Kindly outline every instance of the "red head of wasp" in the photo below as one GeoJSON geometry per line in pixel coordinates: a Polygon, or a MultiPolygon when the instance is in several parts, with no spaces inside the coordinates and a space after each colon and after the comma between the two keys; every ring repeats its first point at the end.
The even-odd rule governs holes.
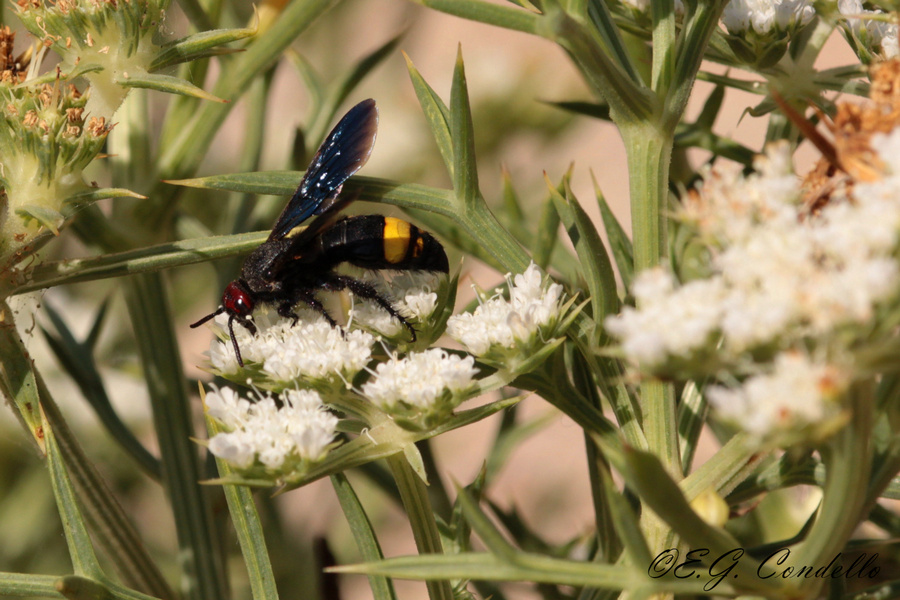
{"type": "Polygon", "coordinates": [[[297,321],[293,306],[302,303],[320,313],[333,327],[338,326],[317,297],[317,290],[337,291],[348,290],[360,298],[372,300],[403,324],[414,342],[417,336],[412,326],[372,284],[335,272],[334,268],[345,262],[366,269],[420,270],[447,273],[449,269],[447,257],[442,246],[432,235],[405,221],[377,214],[347,217],[337,220],[337,213],[350,201],[338,199],[343,183],[367,162],[375,141],[378,117],[374,100],[368,99],[351,108],[329,134],[318,150],[293,196],[277,220],[268,239],[251,253],[244,262],[240,277],[225,287],[220,308],[190,326],[195,328],[222,313],[228,314],[228,329],[238,363],[244,366],[233,328],[235,320],[255,335],[256,328],[250,317],[258,304],[274,305],[279,315],[297,321]],[[295,235],[290,235],[295,228],[313,215],[317,216],[307,228],[295,235]]]}

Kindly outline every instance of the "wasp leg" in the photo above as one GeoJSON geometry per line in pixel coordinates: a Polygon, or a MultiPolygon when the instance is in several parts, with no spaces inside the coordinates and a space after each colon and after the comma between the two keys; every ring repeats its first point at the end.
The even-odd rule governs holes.
{"type": "Polygon", "coordinates": [[[410,343],[415,342],[417,338],[415,329],[374,286],[351,277],[334,274],[329,274],[320,281],[320,285],[325,289],[336,291],[347,289],[358,297],[371,300],[375,302],[401,323],[410,333],[410,343]]]}
{"type": "Polygon", "coordinates": [[[279,305],[277,310],[278,314],[283,317],[292,319],[292,325],[295,325],[299,318],[293,311],[293,306],[302,301],[309,307],[322,315],[332,328],[338,327],[336,322],[327,311],[320,301],[312,294],[308,292],[298,290],[295,294],[294,299],[289,302],[284,302],[279,305]]]}

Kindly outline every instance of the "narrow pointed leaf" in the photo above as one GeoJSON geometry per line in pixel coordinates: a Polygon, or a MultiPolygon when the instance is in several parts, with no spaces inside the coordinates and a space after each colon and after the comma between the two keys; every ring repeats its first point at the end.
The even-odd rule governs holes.
{"type": "MultiPolygon", "coordinates": [[[[253,600],[278,600],[278,595],[274,574],[266,544],[265,537],[251,489],[245,486],[233,485],[224,485],[224,492],[231,518],[247,570],[253,600]]],[[[217,467],[221,477],[226,479],[234,475],[234,471],[226,461],[216,458],[217,467]]],[[[220,432],[213,419],[207,418],[207,426],[210,437],[220,432]]],[[[205,396],[201,385],[201,397],[205,396]]]]}
{"type": "Polygon", "coordinates": [[[222,103],[228,102],[211,94],[183,79],[177,77],[155,73],[139,75],[122,76],[114,80],[116,84],[126,87],[147,89],[197,98],[222,103]]]}
{"type": "MultiPolygon", "coordinates": [[[[232,42],[250,37],[257,33],[258,26],[250,28],[209,30],[187,36],[166,45],[152,61],[149,69],[151,73],[161,70],[173,65],[209,56],[220,46],[232,42]]],[[[232,52],[237,50],[219,49],[218,52],[232,52]]]]}
{"type": "Polygon", "coordinates": [[[486,2],[482,0],[414,0],[418,3],[436,10],[467,19],[509,29],[533,34],[538,32],[541,15],[533,11],[515,8],[486,2]]]}
{"type": "Polygon", "coordinates": [[[95,188],[67,197],[64,202],[72,207],[81,208],[99,200],[111,198],[121,198],[126,197],[140,199],[146,199],[147,197],[136,192],[122,188],[95,188]]]}
{"type": "Polygon", "coordinates": [[[47,451],[47,462],[51,477],[51,481],[66,539],[75,574],[96,577],[101,572],[85,522],[80,510],[80,504],[68,475],[67,470],[54,434],[49,425],[45,422],[44,432],[47,451]]]}
{"type": "MultiPolygon", "coordinates": [[[[331,476],[331,481],[361,556],[367,562],[375,562],[383,559],[383,555],[372,524],[359,499],[346,476],[342,473],[337,473],[331,476]]],[[[370,575],[369,582],[372,593],[375,600],[396,600],[396,593],[390,579],[382,576],[370,575]]]]}
{"type": "Polygon", "coordinates": [[[451,90],[450,115],[450,130],[452,141],[454,167],[453,172],[453,185],[457,196],[467,210],[471,210],[472,206],[478,199],[480,195],[478,181],[474,142],[474,129],[469,101],[461,45],[458,51],[451,90]]]}
{"type": "Polygon", "coordinates": [[[594,226],[570,190],[566,187],[566,197],[562,196],[547,178],[547,184],[563,224],[566,229],[581,262],[593,309],[593,319],[599,323],[607,316],[618,311],[618,301],[613,270],[606,250],[594,226]]]}
{"type": "Polygon", "coordinates": [[[591,173],[600,213],[618,271],[623,282],[623,287],[627,290],[631,290],[631,286],[634,275],[634,263],[633,246],[625,228],[620,223],[614,214],[601,191],[593,173],[591,173]]]}
{"type": "Polygon", "coordinates": [[[450,111],[432,88],[428,84],[414,66],[409,56],[404,53],[411,81],[423,112],[428,122],[451,179],[454,178],[454,152],[452,139],[450,131],[450,111]]]}

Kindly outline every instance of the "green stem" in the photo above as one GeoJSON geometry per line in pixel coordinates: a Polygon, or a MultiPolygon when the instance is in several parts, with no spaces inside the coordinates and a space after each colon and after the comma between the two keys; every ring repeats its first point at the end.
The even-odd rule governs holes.
{"type": "MultiPolygon", "coordinates": [[[[420,554],[442,554],[443,550],[437,525],[428,497],[427,487],[407,461],[402,453],[398,453],[387,458],[388,462],[397,485],[412,528],[415,541],[420,554]]],[[[453,600],[453,593],[449,581],[443,580],[428,580],[427,584],[429,596],[432,600],[444,599],[453,600]]]]}
{"type": "MultiPolygon", "coordinates": [[[[851,420],[820,453],[828,471],[823,490],[823,497],[817,513],[816,519],[805,540],[792,555],[792,563],[798,565],[826,564],[829,559],[839,553],[864,516],[862,512],[866,499],[872,462],[870,449],[873,421],[873,403],[875,384],[869,380],[853,385],[848,395],[852,413],[851,420]]],[[[822,581],[804,580],[810,588],[821,585],[822,581]]]]}
{"type": "Polygon", "coordinates": [[[221,544],[212,526],[210,505],[206,489],[198,483],[204,478],[196,446],[191,439],[194,435],[189,396],[186,389],[177,340],[172,329],[172,321],[160,274],[148,273],[125,280],[126,298],[149,389],[155,427],[161,454],[163,480],[170,496],[181,553],[184,558],[184,583],[189,599],[218,600],[227,597],[221,544]]]}

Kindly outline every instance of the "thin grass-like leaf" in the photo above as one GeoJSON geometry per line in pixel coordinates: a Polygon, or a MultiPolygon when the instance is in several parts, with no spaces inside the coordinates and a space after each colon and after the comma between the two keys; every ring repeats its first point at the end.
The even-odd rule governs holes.
{"type": "Polygon", "coordinates": [[[153,60],[148,69],[152,73],[177,64],[211,56],[215,53],[225,53],[238,51],[218,48],[222,45],[253,36],[257,33],[259,27],[255,26],[250,28],[205,30],[166,44],[153,60]]]}
{"type": "Polygon", "coordinates": [[[459,45],[451,89],[450,114],[450,131],[453,153],[453,186],[462,207],[466,210],[470,210],[480,197],[474,143],[474,129],[468,95],[461,45],[459,45]]]}
{"type": "Polygon", "coordinates": [[[592,171],[591,175],[601,216],[619,274],[622,280],[624,289],[630,291],[634,275],[634,258],[633,247],[627,232],[615,216],[605,198],[592,171]]]}
{"type": "Polygon", "coordinates": [[[441,155],[451,179],[455,178],[454,171],[455,167],[453,143],[450,131],[450,112],[448,108],[414,66],[409,56],[404,53],[411,80],[422,110],[428,122],[441,155]]]}
{"type": "Polygon", "coordinates": [[[593,318],[598,321],[618,311],[618,299],[616,291],[615,278],[607,252],[593,224],[569,189],[566,189],[566,197],[559,193],[550,181],[546,179],[547,185],[563,224],[575,248],[581,262],[593,310],[593,318]]]}
{"type": "Polygon", "coordinates": [[[188,96],[220,103],[226,103],[227,101],[207,92],[183,79],[177,77],[155,73],[149,73],[141,75],[123,75],[116,79],[116,83],[124,87],[148,89],[162,92],[188,96]]]}
{"type": "MultiPolygon", "coordinates": [[[[90,336],[85,342],[79,343],[60,315],[49,304],[45,303],[44,309],[57,333],[56,337],[42,327],[47,343],[63,367],[73,379],[107,430],[123,449],[155,480],[160,480],[160,463],[137,439],[119,417],[111,403],[93,357],[94,348],[90,336]]],[[[99,323],[109,302],[104,302],[94,325],[94,331],[99,331],[99,323]]]]}
{"type": "MultiPolygon", "coordinates": [[[[342,473],[337,473],[331,476],[331,480],[345,517],[349,525],[358,549],[363,559],[367,562],[374,562],[384,558],[372,524],[359,499],[346,476],[342,473]]],[[[369,578],[370,587],[375,600],[396,600],[396,593],[390,579],[372,574],[369,578]]]]}
{"type": "MultiPolygon", "coordinates": [[[[435,517],[429,501],[425,484],[403,455],[393,455],[387,459],[396,483],[420,554],[441,554],[443,551],[435,517]]],[[[427,584],[430,600],[453,600],[453,592],[448,580],[427,580],[427,584]]]]}

